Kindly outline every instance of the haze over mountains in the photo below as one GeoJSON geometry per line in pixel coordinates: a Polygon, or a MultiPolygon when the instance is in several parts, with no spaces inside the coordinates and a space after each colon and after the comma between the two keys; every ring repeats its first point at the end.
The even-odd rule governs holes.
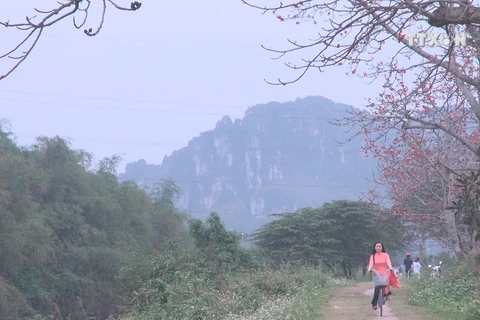
{"type": "Polygon", "coordinates": [[[285,103],[272,102],[248,108],[243,119],[232,120],[228,115],[219,121],[215,128],[191,139],[187,147],[175,151],[169,156],[165,156],[161,165],[148,164],[143,159],[126,165],[125,173],[119,175],[119,181],[131,180],[149,187],[161,179],[173,179],[183,190],[175,205],[197,217],[206,217],[210,211],[218,211],[228,228],[249,232],[269,220],[269,214],[277,212],[290,212],[302,207],[310,206],[315,207],[336,199],[356,199],[372,185],[368,180],[376,169],[376,161],[363,155],[360,149],[363,137],[358,137],[341,146],[335,141],[344,141],[352,135],[346,129],[330,124],[328,120],[341,118],[350,107],[321,97],[308,97],[285,103]]]}

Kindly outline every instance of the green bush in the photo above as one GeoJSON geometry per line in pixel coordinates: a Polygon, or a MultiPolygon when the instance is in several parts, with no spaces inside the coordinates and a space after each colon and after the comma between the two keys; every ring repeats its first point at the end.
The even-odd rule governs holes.
{"type": "Polygon", "coordinates": [[[478,271],[472,271],[472,267],[471,263],[465,263],[453,269],[449,272],[445,272],[439,277],[433,278],[424,273],[418,281],[412,281],[413,285],[408,295],[408,303],[429,309],[433,312],[453,320],[471,320],[480,319],[480,301],[478,298],[480,295],[480,279],[478,271]]]}
{"type": "MultiPolygon", "coordinates": [[[[239,316],[255,318],[255,314],[284,314],[290,305],[286,301],[292,301],[301,294],[305,295],[315,293],[316,300],[326,296],[327,288],[330,284],[328,276],[319,269],[307,268],[294,269],[290,268],[283,268],[279,270],[261,269],[246,269],[220,273],[212,273],[212,268],[202,254],[194,250],[190,250],[174,255],[162,255],[137,264],[133,267],[124,267],[120,273],[119,281],[124,284],[124,291],[131,293],[125,297],[132,311],[126,319],[134,320],[161,319],[183,319],[187,320],[202,319],[235,319],[239,316]],[[143,279],[138,278],[138,274],[143,274],[143,279]],[[137,274],[136,270],[142,271],[137,274]]],[[[300,312],[291,306],[290,311],[300,312]]]]}

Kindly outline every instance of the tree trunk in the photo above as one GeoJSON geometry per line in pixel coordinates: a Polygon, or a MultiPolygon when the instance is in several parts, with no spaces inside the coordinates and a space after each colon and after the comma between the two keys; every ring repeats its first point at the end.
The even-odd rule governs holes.
{"type": "Polygon", "coordinates": [[[427,255],[427,238],[422,234],[420,245],[420,256],[422,257],[426,257],[427,255]]]}
{"type": "Polygon", "coordinates": [[[460,248],[461,247],[463,252],[467,254],[471,251],[472,247],[471,241],[469,233],[469,226],[464,224],[457,224],[457,231],[460,244],[460,248]]]}
{"type": "MultiPolygon", "coordinates": [[[[465,260],[466,258],[465,252],[462,249],[458,232],[455,216],[454,210],[449,210],[445,209],[442,213],[442,224],[447,236],[450,241],[451,247],[458,260],[465,260]]],[[[455,199],[455,195],[452,192],[450,186],[455,183],[455,177],[453,173],[448,170],[446,170],[449,185],[447,189],[446,188],[447,193],[446,194],[444,208],[450,207],[452,203],[455,199]]],[[[454,155],[449,151],[447,159],[447,166],[451,168],[455,162],[454,155]]],[[[453,135],[447,135],[447,150],[450,151],[451,149],[450,147],[453,143],[453,135]]],[[[452,123],[449,122],[448,125],[449,129],[452,129],[452,123]]]]}
{"type": "Polygon", "coordinates": [[[474,241],[473,243],[473,247],[471,253],[473,256],[473,271],[480,271],[480,241],[474,241]]]}
{"type": "MultiPolygon", "coordinates": [[[[444,221],[444,229],[450,241],[452,249],[457,258],[462,261],[466,259],[465,253],[462,249],[459,237],[455,216],[454,210],[449,210],[445,209],[443,213],[444,221]]],[[[455,198],[449,185],[447,191],[446,202],[444,207],[446,208],[450,207],[455,198]]],[[[449,184],[452,185],[454,184],[456,178],[452,172],[447,171],[449,184]]],[[[450,151],[447,161],[448,167],[452,167],[455,161],[450,151]]],[[[447,143],[449,146],[448,150],[450,150],[450,146],[453,140],[453,136],[449,135],[447,137],[447,143]]],[[[449,129],[452,124],[448,123],[449,129]]]]}
{"type": "Polygon", "coordinates": [[[458,233],[455,221],[455,216],[453,210],[444,210],[443,216],[445,219],[444,224],[444,228],[450,241],[451,247],[458,260],[465,260],[466,257],[464,252],[461,247],[458,235],[458,233]]]}
{"type": "Polygon", "coordinates": [[[348,274],[347,267],[345,263],[342,263],[342,268],[344,272],[345,277],[348,278],[348,274]]]}

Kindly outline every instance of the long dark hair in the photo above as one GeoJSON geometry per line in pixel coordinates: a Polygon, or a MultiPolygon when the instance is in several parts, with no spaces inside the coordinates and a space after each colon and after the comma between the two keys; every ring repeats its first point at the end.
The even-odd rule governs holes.
{"type": "Polygon", "coordinates": [[[377,244],[381,244],[382,246],[382,252],[386,253],[385,252],[385,247],[382,242],[375,242],[374,246],[373,244],[372,255],[375,255],[376,251],[375,247],[377,244]]]}

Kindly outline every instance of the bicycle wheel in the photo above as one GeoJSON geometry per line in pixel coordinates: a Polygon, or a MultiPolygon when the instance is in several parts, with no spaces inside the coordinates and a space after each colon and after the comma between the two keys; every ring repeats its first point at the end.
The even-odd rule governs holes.
{"type": "Polygon", "coordinates": [[[383,312],[384,298],[383,287],[379,292],[377,304],[380,310],[380,316],[383,317],[383,312]]]}

